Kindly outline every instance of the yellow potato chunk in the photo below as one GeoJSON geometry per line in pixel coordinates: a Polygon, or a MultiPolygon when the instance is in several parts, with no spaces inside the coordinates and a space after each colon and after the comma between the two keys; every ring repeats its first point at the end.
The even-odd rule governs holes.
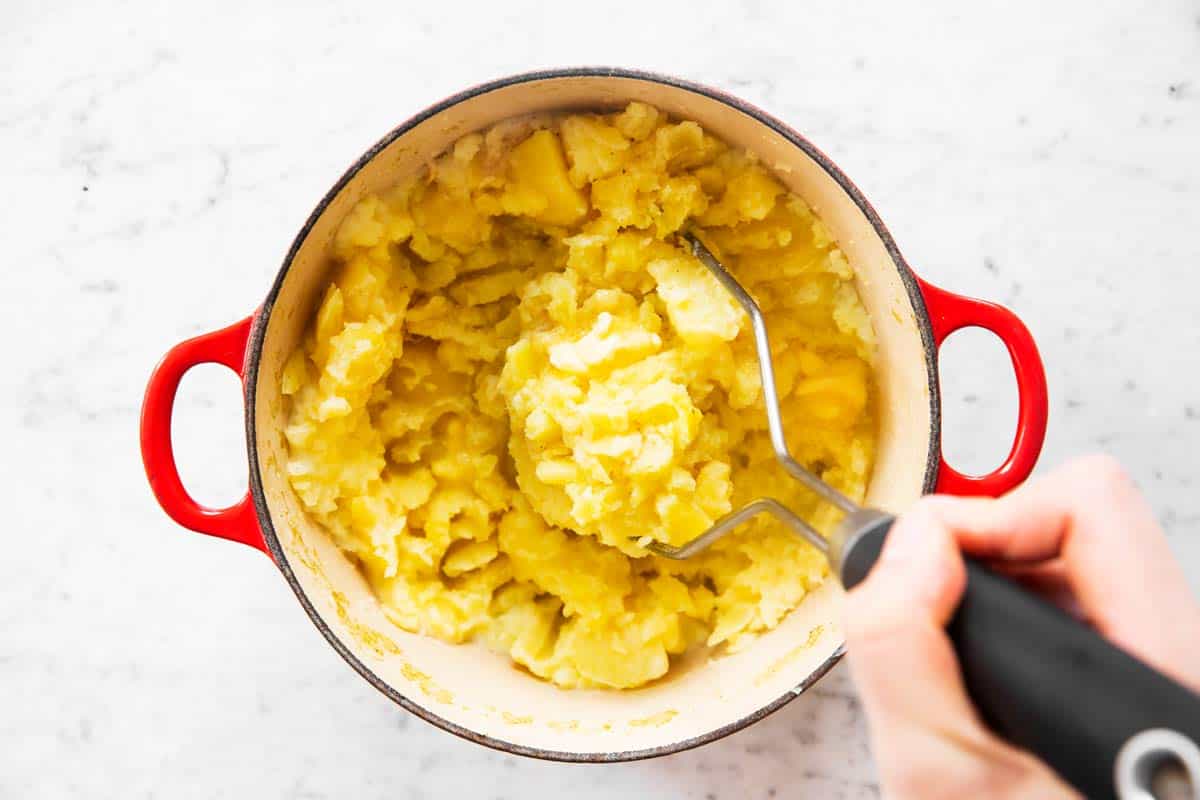
{"type": "Polygon", "coordinates": [[[597,179],[606,177],[620,170],[625,162],[625,154],[631,143],[622,132],[599,117],[579,115],[565,118],[560,125],[567,157],[571,165],[569,176],[574,186],[583,187],[597,179]]]}
{"type": "Polygon", "coordinates": [[[509,158],[511,181],[506,194],[505,210],[510,213],[523,214],[546,224],[564,226],[579,222],[588,213],[588,201],[582,192],[571,183],[564,154],[557,135],[553,131],[543,129],[536,132],[513,149],[509,158]]]}
{"type": "Polygon", "coordinates": [[[666,307],[669,319],[676,332],[685,340],[700,344],[709,339],[733,341],[743,326],[744,313],[730,294],[707,269],[694,258],[686,257],[654,260],[646,267],[657,283],[657,293],[666,307]]]}
{"type": "Polygon", "coordinates": [[[701,644],[731,653],[775,626],[826,577],[823,556],[771,519],[756,518],[686,563],[657,559],[644,548],[651,541],[679,544],[699,534],[732,509],[758,496],[777,497],[822,528],[836,523],[835,515],[784,473],[772,456],[752,335],[744,310],[677,238],[682,229],[698,232],[767,313],[786,430],[794,456],[850,497],[862,498],[875,456],[874,331],[832,230],[750,154],[728,148],[693,121],[676,120],[649,105],[633,103],[616,113],[544,115],[509,120],[463,137],[421,173],[357,202],[341,223],[329,251],[336,266],[301,342],[286,360],[279,379],[286,406],[287,478],[304,509],[360,569],[392,624],[454,643],[479,638],[531,674],[565,688],[633,689],[670,673],[674,659],[701,644]]]}

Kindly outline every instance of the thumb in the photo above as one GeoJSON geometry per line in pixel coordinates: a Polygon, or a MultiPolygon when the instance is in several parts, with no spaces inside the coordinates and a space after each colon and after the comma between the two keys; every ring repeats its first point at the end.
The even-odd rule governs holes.
{"type": "Polygon", "coordinates": [[[944,629],[963,594],[967,573],[952,532],[938,513],[938,498],[922,500],[894,523],[876,565],[865,580],[846,595],[846,633],[850,665],[875,733],[881,736],[903,735],[924,728],[944,733],[977,734],[988,737],[966,693],[956,656],[944,629]]]}

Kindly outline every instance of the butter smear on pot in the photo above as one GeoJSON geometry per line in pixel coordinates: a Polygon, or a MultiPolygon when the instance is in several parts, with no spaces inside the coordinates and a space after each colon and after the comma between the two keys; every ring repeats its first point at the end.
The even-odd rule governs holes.
{"type": "Polygon", "coordinates": [[[688,563],[650,557],[637,541],[683,542],[754,496],[772,496],[823,526],[833,515],[779,469],[769,444],[749,320],[710,274],[674,238],[684,225],[697,232],[756,298],[768,317],[785,423],[794,456],[856,501],[862,498],[874,455],[873,333],[848,263],[810,207],[782,187],[756,159],[709,136],[695,122],[671,120],[653,108],[636,102],[618,113],[533,116],[511,120],[462,138],[422,174],[360,201],[343,222],[332,248],[338,266],[303,342],[286,363],[282,389],[289,399],[287,476],[305,508],[359,566],[391,620],[406,629],[458,642],[480,637],[530,672],[563,687],[636,687],[667,674],[673,657],[697,645],[738,649],[780,622],[826,575],[824,557],[769,518],[757,518],[688,563]]]}

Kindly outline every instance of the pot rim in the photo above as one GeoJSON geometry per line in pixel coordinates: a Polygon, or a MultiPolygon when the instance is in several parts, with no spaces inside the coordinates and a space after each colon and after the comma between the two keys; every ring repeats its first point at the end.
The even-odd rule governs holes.
{"type": "Polygon", "coordinates": [[[346,185],[390,144],[424,121],[463,101],[514,85],[552,79],[584,77],[609,77],[658,83],[702,95],[728,105],[775,131],[813,160],[845,191],[879,236],[904,285],[914,313],[924,351],[930,401],[930,434],[922,492],[931,492],[937,480],[939,463],[941,418],[937,349],[925,300],[917,280],[877,212],[854,183],[826,155],[799,132],[758,107],[721,90],[676,77],[648,71],[611,67],[569,67],[525,72],[477,84],[424,109],[390,131],[355,161],[321,199],[292,242],[272,285],[253,322],[245,357],[245,426],[250,469],[250,488],[256,513],[267,548],[310,620],[343,660],[374,687],[405,710],[456,736],[499,751],[550,761],[592,763],[607,763],[641,760],[678,753],[724,738],[758,721],[786,705],[827,674],[845,655],[844,644],[792,689],[753,712],[705,734],[650,748],[601,752],[560,751],[522,745],[474,731],[442,717],[397,691],[357,658],[324,621],[299,582],[278,539],[265,498],[256,441],[256,404],[258,371],[270,315],[294,259],[315,224],[346,185]]]}

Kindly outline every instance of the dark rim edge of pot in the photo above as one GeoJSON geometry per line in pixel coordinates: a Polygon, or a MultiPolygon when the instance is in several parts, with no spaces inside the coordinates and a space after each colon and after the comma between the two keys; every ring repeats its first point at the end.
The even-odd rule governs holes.
{"type": "Polygon", "coordinates": [[[246,394],[245,423],[250,471],[251,492],[265,544],[309,618],[334,649],[363,678],[398,705],[430,723],[463,739],[508,753],[552,761],[590,763],[605,763],[640,760],[678,753],[726,737],[773,713],[801,694],[831,670],[846,653],[842,645],[797,686],[748,715],[705,734],[656,747],[637,750],[585,753],[529,747],[479,733],[443,718],[394,689],[357,658],[324,621],[303,590],[279,542],[265,500],[256,443],[256,410],[258,370],[265,334],[275,302],[294,259],[314,225],[345,186],[371,161],[395,140],[428,119],[465,100],[516,84],[575,77],[613,77],[663,84],[714,99],[732,107],[775,131],[811,158],[843,189],[871,224],[896,267],[907,292],[922,340],[930,400],[930,439],[922,492],[933,490],[939,467],[941,425],[937,351],[923,295],[911,270],[877,212],[853,182],[825,154],[800,133],[763,110],[721,90],[666,75],[645,71],[606,67],[573,67],[526,72],[473,86],[423,110],[389,132],[354,162],[319,202],[295,238],[267,296],[256,315],[246,352],[245,390],[246,394]]]}

